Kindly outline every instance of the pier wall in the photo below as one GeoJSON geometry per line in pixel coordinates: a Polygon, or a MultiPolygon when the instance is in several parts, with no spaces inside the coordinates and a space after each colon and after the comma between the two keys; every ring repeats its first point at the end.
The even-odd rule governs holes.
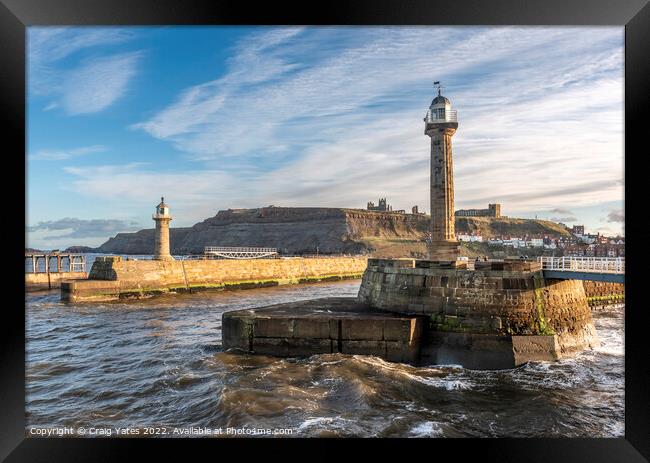
{"type": "Polygon", "coordinates": [[[327,298],[274,305],[259,309],[250,309],[225,312],[222,316],[224,350],[230,349],[284,357],[336,353],[378,356],[390,361],[415,363],[419,360],[420,341],[424,317],[402,315],[376,311],[350,297],[344,298],[327,298]]]}
{"type": "Polygon", "coordinates": [[[615,304],[620,304],[625,302],[625,285],[620,283],[613,283],[589,281],[583,281],[583,285],[588,304],[591,308],[595,308],[615,304]]]}
{"type": "Polygon", "coordinates": [[[70,280],[85,279],[89,276],[87,272],[43,272],[41,273],[25,273],[25,288],[27,292],[32,291],[45,290],[55,288],[60,288],[62,280],[70,280]]]}
{"type": "Polygon", "coordinates": [[[88,280],[63,283],[61,296],[63,301],[108,300],[124,297],[134,297],[170,291],[189,291],[205,289],[262,287],[316,281],[337,280],[348,278],[360,278],[366,268],[367,258],[362,257],[253,259],[231,260],[187,260],[167,261],[145,260],[125,260],[120,257],[99,257],[93,264],[88,280]]]}
{"type": "Polygon", "coordinates": [[[516,364],[537,355],[541,358],[555,358],[599,344],[584,289],[581,281],[544,279],[539,264],[535,262],[489,262],[472,270],[460,268],[445,268],[438,263],[411,259],[370,259],[361,284],[358,300],[384,311],[427,315],[429,322],[426,342],[432,349],[421,353],[436,362],[448,363],[455,359],[464,366],[474,363],[499,365],[512,362],[516,364]]]}

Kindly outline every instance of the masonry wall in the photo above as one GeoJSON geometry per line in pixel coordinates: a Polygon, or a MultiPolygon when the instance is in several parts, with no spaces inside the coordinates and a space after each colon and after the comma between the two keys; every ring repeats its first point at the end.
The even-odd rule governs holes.
{"type": "Polygon", "coordinates": [[[293,284],[303,282],[360,277],[368,264],[366,257],[259,259],[231,260],[188,260],[166,261],[144,260],[124,260],[119,257],[100,257],[94,263],[89,275],[89,280],[66,284],[62,289],[62,300],[80,301],[90,297],[94,300],[110,298],[141,292],[162,292],[172,290],[192,290],[227,287],[231,286],[246,287],[268,286],[282,284],[293,284]]]}
{"type": "Polygon", "coordinates": [[[465,269],[419,268],[414,266],[426,264],[427,261],[370,259],[360,287],[359,300],[379,309],[396,312],[423,314],[430,316],[430,330],[437,332],[449,332],[483,334],[495,334],[501,336],[557,335],[562,351],[576,350],[592,344],[595,337],[595,331],[582,282],[573,280],[544,280],[541,270],[521,270],[516,271],[487,269],[469,270],[465,269]]]}
{"type": "Polygon", "coordinates": [[[595,307],[624,303],[625,299],[625,285],[620,283],[612,283],[589,281],[583,281],[583,285],[587,301],[590,307],[595,307]]]}
{"type": "Polygon", "coordinates": [[[25,273],[25,285],[26,291],[34,291],[55,288],[59,288],[63,280],[82,279],[86,279],[89,273],[83,272],[44,272],[40,273],[25,273]]]}

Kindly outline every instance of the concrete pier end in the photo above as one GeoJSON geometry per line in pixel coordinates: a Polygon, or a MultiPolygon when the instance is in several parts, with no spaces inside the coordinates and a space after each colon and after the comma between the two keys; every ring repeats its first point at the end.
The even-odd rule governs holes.
{"type": "Polygon", "coordinates": [[[425,316],[392,314],[375,310],[352,297],[344,298],[327,298],[274,305],[261,308],[227,312],[222,315],[223,348],[244,352],[284,357],[332,353],[373,355],[389,361],[415,363],[419,361],[420,344],[425,322],[425,316]]]}

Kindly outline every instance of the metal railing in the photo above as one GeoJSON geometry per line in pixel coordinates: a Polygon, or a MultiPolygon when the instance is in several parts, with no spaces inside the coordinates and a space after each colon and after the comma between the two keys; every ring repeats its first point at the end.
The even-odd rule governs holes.
{"type": "Polygon", "coordinates": [[[204,255],[209,256],[215,256],[223,258],[236,259],[246,259],[255,258],[274,257],[278,255],[277,248],[249,247],[228,247],[206,246],[204,249],[204,255]]]}
{"type": "Polygon", "coordinates": [[[426,114],[424,121],[427,123],[435,123],[454,122],[458,122],[457,115],[457,111],[453,110],[445,111],[441,118],[439,114],[434,114],[432,115],[430,109],[426,114]]]}
{"type": "Polygon", "coordinates": [[[52,253],[25,253],[26,266],[25,273],[50,273],[73,272],[86,272],[86,257],[82,254],[71,254],[54,252],[52,253]]]}
{"type": "Polygon", "coordinates": [[[625,258],[621,257],[616,258],[598,257],[538,257],[537,261],[542,264],[542,270],[571,271],[602,273],[624,274],[625,270],[625,258]]]}

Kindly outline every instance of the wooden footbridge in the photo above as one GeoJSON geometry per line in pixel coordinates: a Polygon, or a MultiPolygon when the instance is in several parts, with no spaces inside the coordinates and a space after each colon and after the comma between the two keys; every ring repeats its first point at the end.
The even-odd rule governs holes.
{"type": "Polygon", "coordinates": [[[556,279],[566,279],[585,280],[618,283],[624,283],[625,265],[625,259],[622,257],[615,258],[597,257],[540,257],[536,260],[542,264],[543,273],[545,278],[556,279]]]}

